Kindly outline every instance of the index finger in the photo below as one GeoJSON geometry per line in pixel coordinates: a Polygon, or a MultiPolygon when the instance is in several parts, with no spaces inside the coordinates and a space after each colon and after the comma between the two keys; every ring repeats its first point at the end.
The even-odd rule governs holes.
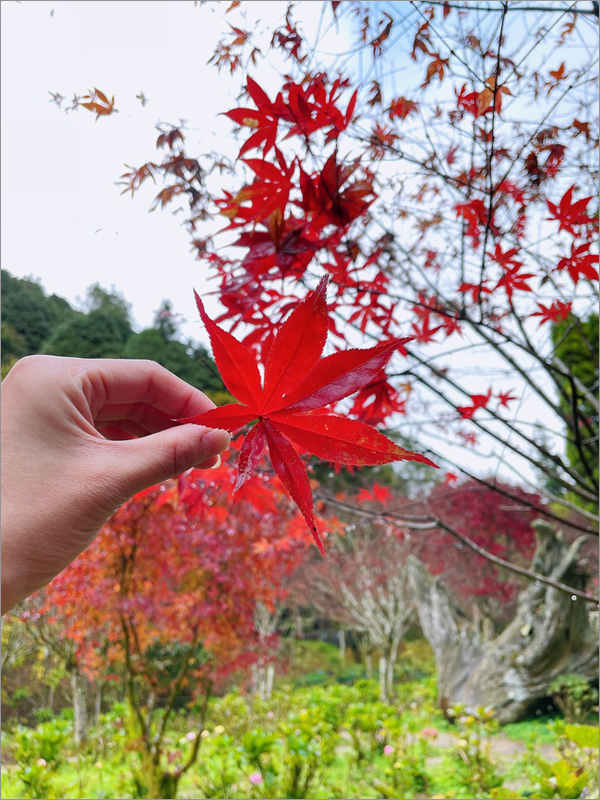
{"type": "Polygon", "coordinates": [[[91,412],[95,417],[104,405],[144,403],[162,412],[173,419],[195,415],[215,407],[214,403],[202,392],[176,376],[168,370],[155,362],[144,360],[91,359],[82,361],[80,373],[83,378],[83,387],[91,412]]]}

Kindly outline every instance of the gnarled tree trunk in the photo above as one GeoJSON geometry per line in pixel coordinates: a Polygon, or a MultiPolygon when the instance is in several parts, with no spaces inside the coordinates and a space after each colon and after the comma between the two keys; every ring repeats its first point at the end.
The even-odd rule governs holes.
{"type": "MultiPolygon", "coordinates": [[[[434,652],[438,671],[438,702],[444,710],[456,702],[472,706],[493,706],[499,721],[503,724],[520,719],[534,701],[549,694],[548,686],[556,676],[563,673],[577,673],[591,677],[598,674],[597,632],[592,627],[588,604],[562,591],[543,584],[532,583],[520,593],[514,620],[495,638],[485,621],[468,619],[452,600],[437,578],[432,577],[416,559],[410,559],[409,579],[421,627],[434,652]]],[[[577,564],[578,551],[585,537],[581,537],[569,547],[560,533],[542,520],[534,522],[537,544],[531,567],[537,572],[578,589],[584,589],[585,578],[577,564]]]]}

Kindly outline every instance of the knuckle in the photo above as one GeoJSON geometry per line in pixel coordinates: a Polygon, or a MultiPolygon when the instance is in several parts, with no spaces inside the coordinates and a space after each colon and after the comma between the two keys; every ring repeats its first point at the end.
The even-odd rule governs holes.
{"type": "Polygon", "coordinates": [[[64,358],[50,355],[32,354],[19,359],[12,367],[9,374],[11,382],[18,381],[22,381],[27,382],[33,380],[38,380],[41,376],[46,381],[52,380],[59,374],[64,373],[65,367],[68,367],[70,362],[76,362],[77,359],[64,358]]]}
{"type": "Polygon", "coordinates": [[[149,359],[142,359],[134,362],[142,370],[146,373],[146,388],[141,399],[142,402],[152,405],[154,402],[159,392],[160,380],[161,375],[166,369],[156,362],[149,359]]]}
{"type": "Polygon", "coordinates": [[[14,376],[26,375],[32,373],[39,373],[40,370],[44,368],[47,362],[47,357],[39,354],[35,354],[26,356],[18,360],[11,369],[11,373],[14,376]]]}

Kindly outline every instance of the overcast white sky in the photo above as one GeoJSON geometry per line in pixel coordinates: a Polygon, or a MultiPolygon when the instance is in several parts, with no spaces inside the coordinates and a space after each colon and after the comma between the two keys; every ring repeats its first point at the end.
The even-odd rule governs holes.
{"type": "MultiPolygon", "coordinates": [[[[191,255],[187,233],[180,226],[182,217],[159,211],[147,213],[155,192],[153,186],[133,199],[114,185],[126,163],[137,166],[154,156],[158,120],[177,124],[181,118],[189,120],[190,153],[223,148],[232,124],[218,113],[235,106],[234,84],[206,63],[227,23],[223,13],[229,4],[221,3],[217,12],[190,2],[92,2],[52,0],[39,2],[2,2],[2,227],[1,250],[3,268],[20,277],[37,276],[48,292],[62,295],[74,304],[96,280],[109,289],[113,285],[132,303],[135,325],[146,328],[163,298],[171,298],[176,311],[190,321],[182,330],[195,339],[204,339],[193,301],[193,286],[201,293],[208,289],[202,265],[191,255]],[[84,94],[95,86],[115,98],[120,114],[94,122],[94,115],[83,109],[67,115],[50,102],[49,92],[84,94]],[[144,108],[134,96],[142,90],[150,101],[144,108]]],[[[282,12],[281,3],[266,3],[265,13],[282,12]]]]}

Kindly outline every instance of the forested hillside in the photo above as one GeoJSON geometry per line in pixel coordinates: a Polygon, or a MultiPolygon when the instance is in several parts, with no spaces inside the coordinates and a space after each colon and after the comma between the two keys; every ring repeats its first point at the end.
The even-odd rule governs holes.
{"type": "Polygon", "coordinates": [[[8,271],[2,270],[2,377],[18,359],[29,354],[39,353],[86,358],[117,358],[152,359],[206,393],[218,403],[225,402],[229,397],[212,359],[204,347],[196,343],[182,340],[175,314],[168,300],[164,300],[156,313],[153,326],[136,333],[133,327],[129,303],[116,289],[107,290],[96,284],[88,288],[83,304],[85,310],[74,309],[67,300],[54,294],[48,295],[41,284],[30,278],[23,279],[12,276],[8,271]]]}

